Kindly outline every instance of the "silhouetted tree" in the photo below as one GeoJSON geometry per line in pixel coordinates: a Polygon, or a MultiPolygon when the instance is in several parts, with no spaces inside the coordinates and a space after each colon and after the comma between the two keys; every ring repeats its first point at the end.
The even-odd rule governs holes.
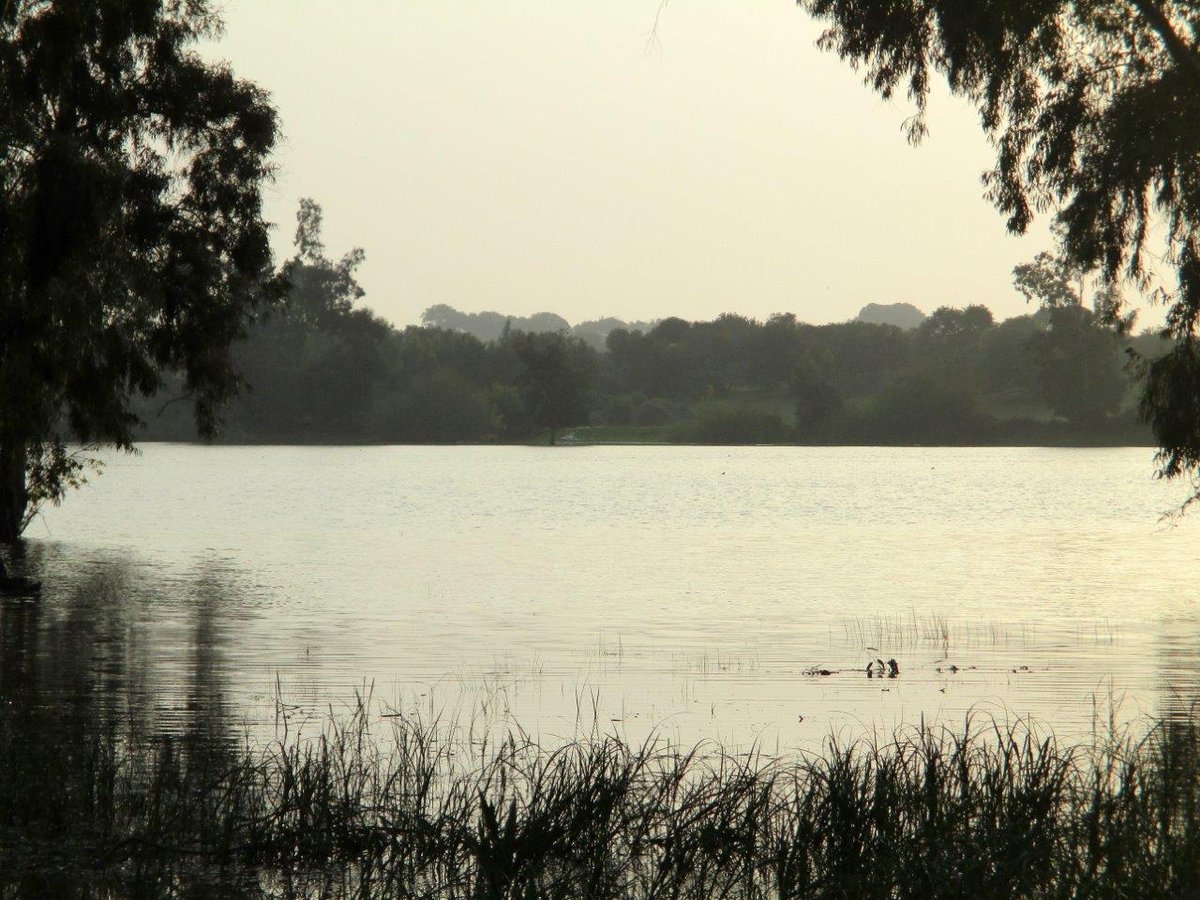
{"type": "Polygon", "coordinates": [[[843,0],[798,0],[806,10],[829,25],[819,44],[866,70],[866,80],[885,97],[905,88],[917,107],[907,129],[914,142],[925,134],[925,104],[934,74],[944,75],[951,90],[973,102],[996,149],[996,165],[985,177],[988,194],[1015,233],[1025,232],[1035,209],[1059,204],[1066,258],[1076,271],[1100,270],[1107,281],[1144,278],[1147,240],[1162,234],[1165,245],[1159,255],[1174,265],[1179,290],[1162,293],[1168,309],[1164,334],[1174,340],[1171,351],[1150,364],[1142,406],[1159,443],[1162,473],[1172,476],[1200,467],[1200,293],[1200,178],[1196,177],[1200,146],[1200,45],[1200,17],[1192,0],[843,0]],[[1164,228],[1151,230],[1151,220],[1162,221],[1164,228]]]}
{"type": "Polygon", "coordinates": [[[898,376],[889,382],[876,399],[873,412],[865,421],[868,430],[860,437],[874,443],[962,444],[986,440],[988,420],[977,412],[971,392],[961,384],[922,372],[910,372],[898,376]]]}
{"type": "Polygon", "coordinates": [[[895,326],[850,322],[816,327],[811,338],[812,342],[822,347],[832,366],[829,376],[831,382],[845,395],[869,393],[877,391],[899,370],[907,364],[912,353],[911,334],[895,326]]]}
{"type": "Polygon", "coordinates": [[[583,342],[557,332],[536,334],[513,334],[512,339],[523,369],[516,382],[535,425],[549,429],[549,443],[554,445],[558,429],[587,421],[589,394],[593,378],[593,371],[588,348],[583,342]]]}
{"type": "Polygon", "coordinates": [[[771,316],[754,337],[754,348],[750,351],[751,359],[750,370],[752,378],[759,384],[780,387],[786,387],[800,357],[802,347],[796,315],[789,313],[778,313],[771,316]]]}
{"type": "Polygon", "coordinates": [[[971,305],[964,308],[939,307],[919,325],[914,334],[914,352],[909,366],[924,371],[932,378],[951,381],[975,394],[986,392],[986,386],[982,374],[982,347],[988,334],[994,327],[993,315],[985,306],[971,305]]]}
{"type": "Polygon", "coordinates": [[[388,441],[403,443],[448,443],[462,441],[477,441],[494,431],[491,407],[481,391],[456,372],[446,369],[414,377],[402,392],[381,401],[384,407],[376,412],[380,437],[388,441]]]}
{"type": "Polygon", "coordinates": [[[987,307],[980,305],[970,305],[963,309],[958,309],[951,307],[939,307],[917,327],[917,331],[920,336],[943,341],[955,341],[964,337],[975,338],[995,325],[992,314],[987,307]]]}
{"type": "Polygon", "coordinates": [[[814,354],[808,352],[794,370],[791,387],[795,405],[795,416],[798,438],[804,441],[826,437],[830,424],[842,410],[843,400],[841,393],[826,376],[829,366],[818,362],[814,354]]]}
{"type": "Polygon", "coordinates": [[[72,439],[131,447],[136,420],[130,397],[156,393],[168,372],[178,372],[202,433],[212,434],[220,405],[238,385],[228,350],[257,308],[277,298],[259,188],[270,172],[268,158],[277,137],[276,116],[264,92],[196,54],[194,44],[215,35],[219,27],[204,0],[176,3],[142,0],[114,3],[49,0],[0,4],[0,540],[13,540],[24,526],[30,490],[55,500],[79,469],[75,464],[40,469],[44,483],[28,484],[27,461],[72,439]]]}
{"type": "Polygon", "coordinates": [[[1118,333],[1126,322],[1116,319],[1121,304],[1112,288],[1097,293],[1097,305],[1104,313],[1099,315],[1083,307],[1081,293],[1084,280],[1064,258],[1041,252],[1034,262],[1014,267],[1014,284],[1027,300],[1038,302],[1048,315],[1048,327],[1031,336],[1030,345],[1044,396],[1053,411],[1077,425],[1095,426],[1117,409],[1129,384],[1123,369],[1118,333]]]}
{"type": "Polygon", "coordinates": [[[282,267],[289,290],[288,304],[290,317],[302,324],[320,324],[350,313],[356,300],[363,296],[364,292],[355,279],[354,272],[366,260],[362,248],[353,248],[336,263],[326,257],[322,236],[323,210],[312,198],[301,198],[297,215],[297,227],[294,240],[297,254],[282,267]]]}
{"type": "Polygon", "coordinates": [[[699,392],[725,397],[738,386],[748,384],[756,366],[757,346],[761,326],[755,321],[736,314],[724,313],[709,323],[695,323],[689,331],[685,354],[691,358],[689,370],[702,378],[702,383],[697,385],[699,392]]]}
{"type": "Polygon", "coordinates": [[[1101,324],[1093,313],[1080,305],[1051,308],[1049,328],[1034,335],[1031,346],[1045,399],[1055,413],[1077,425],[1095,426],[1116,410],[1125,394],[1129,381],[1123,370],[1121,354],[1116,335],[1101,324]]]}
{"type": "Polygon", "coordinates": [[[288,290],[285,303],[266,321],[256,326],[236,350],[236,362],[250,388],[233,405],[229,412],[231,429],[250,427],[264,436],[283,439],[360,440],[370,436],[373,395],[386,382],[388,342],[394,330],[367,310],[353,307],[364,293],[353,275],[365,258],[362,249],[352,249],[336,262],[326,256],[321,234],[322,212],[316,201],[306,198],[300,201],[295,239],[296,255],[281,268],[288,290]]]}
{"type": "Polygon", "coordinates": [[[1004,320],[983,334],[976,361],[980,389],[1013,400],[1027,400],[1041,395],[1036,366],[1032,364],[1031,349],[1033,338],[1046,327],[1033,316],[1027,315],[1004,320]]]}

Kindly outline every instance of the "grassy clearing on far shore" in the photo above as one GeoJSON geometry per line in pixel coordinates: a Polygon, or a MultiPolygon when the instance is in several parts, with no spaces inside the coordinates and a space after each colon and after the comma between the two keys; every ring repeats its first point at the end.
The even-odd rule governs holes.
{"type": "Polygon", "coordinates": [[[918,727],[876,743],[828,743],[821,754],[777,758],[723,753],[718,747],[680,748],[656,740],[637,747],[595,732],[589,739],[550,750],[515,734],[495,745],[463,728],[396,715],[381,718],[360,701],[357,710],[308,737],[287,730],[266,749],[189,739],[142,739],[115,731],[47,733],[0,713],[0,897],[265,896],[528,898],[865,898],[1200,897],[1200,735],[1195,721],[1158,723],[1143,737],[1112,738],[1095,747],[1064,747],[1026,724],[1003,727],[976,717],[957,731],[918,727]]]}
{"type": "Polygon", "coordinates": [[[668,442],[668,426],[658,425],[590,425],[562,430],[558,442],[565,444],[577,443],[582,444],[656,444],[668,442]]]}

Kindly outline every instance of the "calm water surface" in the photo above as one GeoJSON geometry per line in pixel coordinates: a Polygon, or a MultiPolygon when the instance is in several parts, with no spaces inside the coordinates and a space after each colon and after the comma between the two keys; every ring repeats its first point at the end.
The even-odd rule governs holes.
{"type": "Polygon", "coordinates": [[[219,720],[270,736],[279,692],[293,717],[319,716],[371,685],[375,699],[397,708],[524,729],[548,744],[593,725],[639,740],[652,730],[685,742],[712,738],[739,747],[810,747],[834,732],[851,735],[922,720],[958,723],[972,710],[1003,717],[1032,716],[1064,735],[1087,736],[1115,702],[1117,718],[1185,712],[1200,696],[1200,565],[1196,561],[1197,516],[1165,528],[1159,516],[1183,499],[1185,488],[1154,481],[1149,449],[525,447],[213,447],[148,444],[140,457],[110,456],[104,475],[32,524],[23,568],[48,584],[41,603],[0,603],[0,696],[70,708],[98,705],[113,721],[136,715],[165,730],[195,729],[219,720]],[[863,667],[876,658],[898,660],[900,678],[868,680],[863,667]]]}

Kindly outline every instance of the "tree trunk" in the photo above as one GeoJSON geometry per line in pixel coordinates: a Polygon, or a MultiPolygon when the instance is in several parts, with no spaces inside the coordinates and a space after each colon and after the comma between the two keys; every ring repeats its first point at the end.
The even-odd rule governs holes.
{"type": "Polygon", "coordinates": [[[26,447],[20,446],[0,446],[0,543],[12,543],[19,539],[26,510],[28,498],[25,476],[26,460],[26,447]]]}

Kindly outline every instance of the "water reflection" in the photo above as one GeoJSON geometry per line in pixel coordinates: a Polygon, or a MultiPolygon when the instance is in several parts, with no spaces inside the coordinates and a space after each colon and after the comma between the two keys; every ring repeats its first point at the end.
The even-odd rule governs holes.
{"type": "Polygon", "coordinates": [[[22,569],[42,577],[47,587],[39,600],[9,598],[0,603],[0,698],[7,715],[46,719],[61,728],[136,730],[141,733],[200,736],[227,741],[234,719],[226,699],[229,671],[224,657],[245,599],[216,571],[200,571],[192,581],[162,581],[131,556],[72,554],[69,558],[54,546],[33,546],[20,563],[22,569]]]}
{"type": "Polygon", "coordinates": [[[101,876],[91,853],[73,851],[76,840],[95,847],[106,847],[114,814],[111,785],[138,776],[142,769],[128,760],[105,754],[112,748],[154,748],[158,736],[175,735],[181,753],[216,755],[235,745],[237,737],[225,701],[227,673],[221,658],[227,637],[223,614],[234,602],[227,585],[211,575],[202,575],[187,596],[159,604],[164,587],[127,557],[74,556],[68,565],[54,550],[35,546],[17,565],[44,578],[48,587],[40,600],[5,599],[0,605],[0,814],[5,839],[0,841],[0,896],[73,898],[147,896],[211,897],[244,895],[242,890],[206,873],[164,875],[142,865],[101,876]]]}
{"type": "Polygon", "coordinates": [[[1195,721],[1200,708],[1200,611],[1166,618],[1161,624],[1157,649],[1160,689],[1159,715],[1174,721],[1195,721]]]}
{"type": "MultiPolygon", "coordinates": [[[[849,723],[884,732],[915,717],[953,722],[980,706],[1035,717],[1073,741],[1089,733],[1107,701],[1125,698],[1124,719],[1146,714],[1188,716],[1200,701],[1200,615],[1176,610],[1156,621],[1064,628],[1052,622],[982,621],[943,615],[850,617],[823,625],[824,639],[802,633],[690,653],[664,648],[661,638],[594,644],[589,655],[567,650],[526,660],[514,655],[475,674],[467,663],[445,671],[413,674],[395,666],[395,680],[375,692],[385,702],[403,696],[430,716],[446,703],[468,713],[503,699],[503,727],[516,725],[548,738],[576,733],[581,696],[598,697],[600,722],[619,725],[632,740],[690,716],[701,728],[666,733],[685,743],[712,735],[733,745],[767,735],[769,746],[814,746],[849,723]],[[883,693],[866,689],[863,665],[895,657],[898,674],[883,693]]],[[[39,602],[11,599],[0,603],[0,700],[8,717],[38,718],[49,726],[98,733],[114,730],[181,737],[227,746],[273,737],[275,677],[283,672],[283,698],[313,717],[351,698],[378,669],[378,644],[313,639],[302,646],[267,647],[279,615],[261,611],[262,598],[244,575],[221,560],[202,560],[185,572],[168,573],[131,553],[89,552],[63,545],[32,543],[16,566],[47,583],[39,602]]],[[[421,648],[384,647],[402,657],[421,648]]],[[[302,627],[318,628],[326,618],[315,610],[316,621],[302,627]]]]}
{"type": "MultiPolygon", "coordinates": [[[[30,541],[14,569],[46,583],[40,602],[0,601],[0,806],[44,829],[70,833],[71,821],[37,819],[39,799],[71,783],[94,735],[170,735],[191,745],[238,745],[248,725],[271,737],[274,676],[281,675],[284,698],[316,716],[372,679],[384,701],[402,692],[429,719],[462,697],[469,716],[479,700],[546,743],[576,735],[581,714],[637,743],[653,728],[687,744],[708,737],[730,745],[815,749],[831,732],[887,734],[893,725],[922,719],[958,725],[971,710],[1036,717],[1068,741],[1088,738],[1094,720],[1089,697],[1127,696],[1126,713],[1189,717],[1200,700],[1200,614],[1191,608],[1192,544],[1179,536],[1127,530],[1146,513],[1131,499],[1099,525],[1091,503],[1103,485],[1054,500],[1072,525],[1030,526],[1023,480],[975,519],[943,523],[967,502],[909,512],[922,526],[874,521],[882,500],[865,503],[849,483],[820,501],[835,518],[812,518],[777,499],[813,493],[814,459],[802,479],[790,455],[745,481],[757,494],[739,511],[715,493],[701,515],[676,485],[708,485],[697,465],[711,458],[675,455],[675,479],[649,473],[642,458],[592,460],[604,477],[582,485],[576,468],[587,455],[537,457],[548,499],[512,515],[489,479],[409,448],[389,479],[403,495],[380,499],[380,451],[314,450],[299,462],[335,457],[347,490],[315,501],[285,464],[223,449],[221,466],[198,448],[173,449],[171,458],[125,482],[106,476],[107,499],[80,498],[48,539],[30,541]],[[178,471],[213,463],[216,478],[248,481],[198,495],[161,488],[188,484],[178,471]],[[225,497],[245,495],[260,520],[231,522],[225,497]],[[897,678],[866,679],[865,662],[897,659],[897,678]],[[175,499],[166,506],[130,501],[134,489],[175,499]],[[623,498],[610,494],[618,475],[634,484],[623,498]],[[582,516],[563,516],[583,489],[582,516]],[[844,522],[859,503],[863,521],[844,522]]],[[[220,896],[231,887],[200,874],[146,891],[148,896],[220,896]]],[[[29,881],[14,896],[105,896],[99,887],[75,890],[67,876],[54,884],[29,881]]],[[[508,483],[533,483],[512,453],[480,454],[480,472],[510,464],[508,483]]],[[[1011,467],[999,456],[982,480],[998,484],[1011,467]]],[[[969,497],[975,456],[954,483],[969,497]]],[[[1050,472],[1046,489],[1071,481],[1050,472]]],[[[134,895],[127,883],[107,896],[134,895]]]]}

